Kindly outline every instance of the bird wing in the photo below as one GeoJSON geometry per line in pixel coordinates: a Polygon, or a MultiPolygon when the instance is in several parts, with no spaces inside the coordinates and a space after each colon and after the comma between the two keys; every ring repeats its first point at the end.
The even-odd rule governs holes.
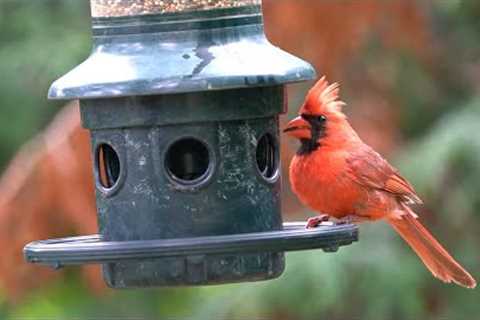
{"type": "Polygon", "coordinates": [[[362,185],[368,187],[385,191],[400,197],[408,202],[421,204],[422,200],[419,198],[411,184],[404,178],[400,174],[397,170],[393,167],[380,155],[371,148],[365,145],[365,146],[350,154],[350,156],[346,159],[348,166],[348,170],[353,180],[362,185]]]}

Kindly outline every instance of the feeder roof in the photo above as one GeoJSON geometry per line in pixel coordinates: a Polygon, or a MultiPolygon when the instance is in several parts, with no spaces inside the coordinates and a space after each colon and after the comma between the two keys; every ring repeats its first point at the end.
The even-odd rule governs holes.
{"type": "Polygon", "coordinates": [[[166,94],[277,85],[313,79],[316,73],[310,64],[270,44],[264,34],[260,6],[179,14],[152,15],[122,18],[93,18],[94,50],[87,60],[60,79],[54,82],[49,92],[49,99],[77,99],[166,94]]]}

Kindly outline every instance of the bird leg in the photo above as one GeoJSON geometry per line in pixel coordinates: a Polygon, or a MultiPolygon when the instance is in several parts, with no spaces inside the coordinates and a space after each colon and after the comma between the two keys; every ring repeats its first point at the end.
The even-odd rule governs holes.
{"type": "Polygon", "coordinates": [[[321,214],[314,217],[310,217],[307,221],[306,225],[306,229],[316,228],[319,225],[323,222],[329,221],[330,220],[330,216],[326,214],[321,214]]]}

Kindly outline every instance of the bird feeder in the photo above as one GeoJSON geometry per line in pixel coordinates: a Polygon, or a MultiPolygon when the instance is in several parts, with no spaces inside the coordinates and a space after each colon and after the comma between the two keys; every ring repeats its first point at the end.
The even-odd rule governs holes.
{"type": "Polygon", "coordinates": [[[80,99],[82,125],[90,130],[98,215],[99,235],[39,241],[27,245],[24,250],[27,261],[59,267],[70,264],[101,263],[107,285],[116,288],[213,284],[270,279],[279,276],[284,269],[284,251],[318,248],[333,251],[356,240],[358,230],[352,225],[331,225],[305,231],[305,223],[283,223],[281,215],[281,191],[279,115],[286,111],[285,84],[313,79],[316,73],[309,64],[271,45],[264,35],[260,0],[167,1],[143,0],[91,0],[94,50],[86,61],[53,84],[49,92],[50,99],[80,99]]]}

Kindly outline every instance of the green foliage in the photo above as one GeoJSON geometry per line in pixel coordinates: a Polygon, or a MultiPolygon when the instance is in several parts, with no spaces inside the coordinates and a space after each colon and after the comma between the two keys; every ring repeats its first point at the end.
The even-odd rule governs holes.
{"type": "Polygon", "coordinates": [[[2,319],[29,319],[40,318],[63,319],[73,318],[78,319],[94,319],[101,318],[116,319],[154,319],[160,314],[182,316],[188,310],[189,290],[156,290],[136,291],[132,290],[113,292],[109,292],[100,299],[95,298],[84,285],[77,275],[70,275],[66,283],[58,283],[31,295],[21,304],[8,312],[8,316],[2,317],[2,319]]]}
{"type": "Polygon", "coordinates": [[[449,113],[445,114],[431,130],[421,139],[412,144],[409,148],[402,150],[400,162],[403,169],[422,194],[428,193],[429,197],[442,197],[446,186],[451,191],[456,188],[462,188],[465,196],[469,197],[466,203],[474,203],[479,194],[475,191],[480,175],[480,138],[477,132],[480,119],[480,101],[477,99],[465,106],[452,107],[449,113]],[[449,181],[442,181],[447,177],[449,181]],[[420,161],[413,161],[420,158],[420,161]],[[448,186],[444,185],[448,182],[448,186]]]}
{"type": "Polygon", "coordinates": [[[86,1],[71,0],[67,1],[46,1],[8,0],[0,2],[0,92],[1,96],[0,105],[1,109],[0,126],[0,164],[4,164],[18,146],[45,125],[61,104],[47,101],[46,94],[52,81],[60,76],[77,64],[88,55],[90,44],[89,21],[84,18],[88,16],[86,1]]]}

